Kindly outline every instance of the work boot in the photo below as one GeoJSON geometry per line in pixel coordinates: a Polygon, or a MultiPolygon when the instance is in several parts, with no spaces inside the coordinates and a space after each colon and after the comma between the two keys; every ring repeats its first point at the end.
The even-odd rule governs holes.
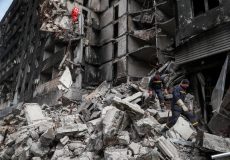
{"type": "Polygon", "coordinates": [[[162,103],[160,104],[161,110],[162,113],[163,111],[164,113],[165,109],[164,103],[162,103]]]}
{"type": "Polygon", "coordinates": [[[160,132],[161,135],[165,137],[166,137],[166,131],[170,130],[165,126],[160,132]]]}

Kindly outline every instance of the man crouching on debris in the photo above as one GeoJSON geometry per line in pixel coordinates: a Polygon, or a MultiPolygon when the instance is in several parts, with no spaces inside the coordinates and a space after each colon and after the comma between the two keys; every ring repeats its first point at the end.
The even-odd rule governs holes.
{"type": "Polygon", "coordinates": [[[173,92],[172,107],[171,105],[172,116],[169,120],[166,125],[161,131],[162,134],[165,135],[165,132],[171,128],[173,126],[174,126],[180,116],[180,114],[184,115],[185,117],[189,119],[193,126],[197,129],[198,123],[194,114],[190,113],[188,108],[184,103],[184,102],[186,95],[186,91],[189,86],[189,80],[185,79],[183,80],[182,80],[180,84],[174,87],[173,92]]]}
{"type": "Polygon", "coordinates": [[[164,107],[164,97],[162,91],[162,84],[165,89],[165,84],[162,77],[161,77],[159,72],[157,71],[155,75],[155,76],[152,77],[149,83],[149,96],[153,98],[151,99],[155,99],[155,95],[157,95],[159,99],[161,108],[163,111],[164,107]]]}

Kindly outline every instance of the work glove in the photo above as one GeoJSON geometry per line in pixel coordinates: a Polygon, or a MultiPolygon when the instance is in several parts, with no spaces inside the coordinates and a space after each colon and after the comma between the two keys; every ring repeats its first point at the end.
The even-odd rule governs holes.
{"type": "Polygon", "coordinates": [[[168,90],[166,89],[164,89],[164,92],[167,96],[168,94],[168,90]]]}
{"type": "Polygon", "coordinates": [[[186,108],[186,106],[182,100],[180,99],[175,103],[183,109],[183,111],[188,112],[189,110],[187,106],[186,108]]]}

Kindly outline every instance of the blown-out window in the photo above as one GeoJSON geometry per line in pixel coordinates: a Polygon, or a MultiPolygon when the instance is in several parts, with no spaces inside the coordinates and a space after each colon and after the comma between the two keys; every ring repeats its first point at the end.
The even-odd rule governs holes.
{"type": "Polygon", "coordinates": [[[210,10],[219,6],[220,5],[219,0],[190,0],[192,1],[193,13],[194,17],[198,16],[202,14],[203,14],[209,10],[210,10]]]}
{"type": "Polygon", "coordinates": [[[203,0],[192,0],[193,4],[193,9],[194,15],[195,17],[204,13],[205,13],[205,1],[203,0]]]}
{"type": "Polygon", "coordinates": [[[212,9],[219,6],[219,0],[208,0],[208,3],[209,9],[212,9]]]}

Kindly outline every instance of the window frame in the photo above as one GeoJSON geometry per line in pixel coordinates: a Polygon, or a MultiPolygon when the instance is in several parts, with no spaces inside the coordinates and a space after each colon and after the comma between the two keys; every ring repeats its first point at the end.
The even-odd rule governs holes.
{"type": "Polygon", "coordinates": [[[194,18],[198,17],[208,12],[209,11],[214,9],[220,6],[221,5],[221,1],[220,0],[216,0],[219,2],[219,5],[213,8],[209,9],[209,1],[208,0],[204,0],[204,2],[205,12],[201,14],[199,14],[195,16],[194,7],[194,0],[191,0],[192,13],[193,17],[194,18]]]}

